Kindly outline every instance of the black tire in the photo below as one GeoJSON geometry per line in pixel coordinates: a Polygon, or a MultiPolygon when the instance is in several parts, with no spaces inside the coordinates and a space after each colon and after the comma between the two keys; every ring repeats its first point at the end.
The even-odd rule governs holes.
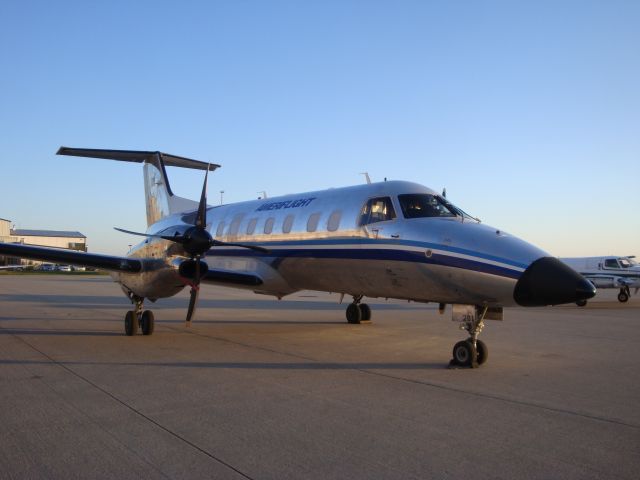
{"type": "Polygon", "coordinates": [[[624,303],[628,301],[629,299],[629,295],[625,292],[620,292],[617,297],[619,301],[620,302],[624,303]]]}
{"type": "Polygon", "coordinates": [[[582,307],[586,306],[587,304],[587,300],[579,300],[575,302],[577,306],[582,307]]]}
{"type": "Polygon", "coordinates": [[[364,321],[369,321],[371,320],[372,312],[370,307],[366,304],[359,304],[359,306],[361,313],[361,320],[364,321]]]}
{"type": "Polygon", "coordinates": [[[480,340],[476,340],[477,360],[477,365],[481,365],[485,363],[488,357],[488,348],[484,342],[480,340]]]}
{"type": "Polygon", "coordinates": [[[154,330],[154,316],[152,311],[147,310],[142,313],[141,320],[141,327],[143,335],[151,335],[154,330]]]}
{"type": "Polygon", "coordinates": [[[346,316],[348,323],[353,324],[360,324],[362,320],[362,311],[357,304],[352,303],[347,306],[346,312],[346,316]]]}
{"type": "Polygon", "coordinates": [[[127,311],[125,318],[125,333],[128,337],[137,334],[139,326],[138,320],[137,316],[134,311],[127,311]]]}
{"type": "Polygon", "coordinates": [[[457,365],[467,367],[472,367],[477,364],[477,352],[471,341],[465,340],[456,343],[453,348],[453,360],[457,365]]]}

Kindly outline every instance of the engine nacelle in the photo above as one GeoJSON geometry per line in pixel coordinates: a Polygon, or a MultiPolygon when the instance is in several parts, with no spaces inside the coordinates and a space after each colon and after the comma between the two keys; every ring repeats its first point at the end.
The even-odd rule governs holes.
{"type": "Polygon", "coordinates": [[[201,260],[197,261],[195,260],[184,260],[180,265],[178,270],[181,277],[189,279],[198,281],[202,279],[206,274],[208,270],[208,266],[207,263],[201,260]],[[198,261],[199,262],[200,271],[199,274],[200,278],[196,278],[196,270],[198,261]]]}

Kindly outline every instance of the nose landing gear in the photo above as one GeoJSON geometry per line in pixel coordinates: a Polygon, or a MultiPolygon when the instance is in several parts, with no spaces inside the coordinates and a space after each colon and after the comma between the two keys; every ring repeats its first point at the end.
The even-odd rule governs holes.
{"type": "Polygon", "coordinates": [[[456,343],[453,348],[453,357],[450,363],[450,367],[459,367],[476,368],[486,362],[488,355],[488,349],[485,343],[477,338],[484,327],[483,321],[488,309],[486,306],[453,305],[453,319],[460,322],[460,329],[468,332],[470,336],[468,339],[456,343]]]}

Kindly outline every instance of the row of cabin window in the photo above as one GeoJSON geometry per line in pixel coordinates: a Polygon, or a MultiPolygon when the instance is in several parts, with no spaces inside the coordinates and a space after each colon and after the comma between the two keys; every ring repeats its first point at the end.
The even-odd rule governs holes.
{"type": "MultiPolygon", "coordinates": [[[[332,232],[339,229],[342,213],[339,209],[331,213],[327,222],[327,230],[332,232]]],[[[319,222],[321,216],[321,212],[315,212],[309,216],[307,223],[307,232],[316,232],[319,222]]],[[[292,230],[294,219],[294,215],[290,214],[285,217],[282,226],[282,232],[286,234],[292,230]]],[[[233,236],[238,234],[239,229],[242,218],[240,215],[232,221],[229,228],[228,235],[233,236]]],[[[275,217],[269,217],[264,224],[263,230],[264,234],[272,234],[275,222],[275,217]]],[[[253,235],[256,229],[258,218],[253,218],[247,223],[246,235],[253,235]]],[[[222,237],[226,225],[225,221],[221,221],[218,226],[216,232],[216,237],[222,237]]]]}

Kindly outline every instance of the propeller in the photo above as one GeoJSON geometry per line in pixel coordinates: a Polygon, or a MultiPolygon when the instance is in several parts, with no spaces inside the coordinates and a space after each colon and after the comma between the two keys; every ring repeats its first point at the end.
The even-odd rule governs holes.
{"type": "Polygon", "coordinates": [[[114,227],[118,231],[129,234],[151,238],[158,238],[177,243],[181,245],[190,258],[179,265],[179,272],[184,277],[192,280],[188,283],[191,287],[189,304],[186,319],[186,326],[190,326],[195,313],[199,292],[201,278],[206,275],[207,265],[202,259],[211,247],[232,246],[244,248],[263,253],[270,253],[267,249],[258,246],[224,242],[213,239],[211,235],[206,228],[206,194],[208,173],[207,169],[195,220],[194,225],[188,228],[181,234],[177,232],[173,235],[161,235],[136,232],[114,227]]]}

